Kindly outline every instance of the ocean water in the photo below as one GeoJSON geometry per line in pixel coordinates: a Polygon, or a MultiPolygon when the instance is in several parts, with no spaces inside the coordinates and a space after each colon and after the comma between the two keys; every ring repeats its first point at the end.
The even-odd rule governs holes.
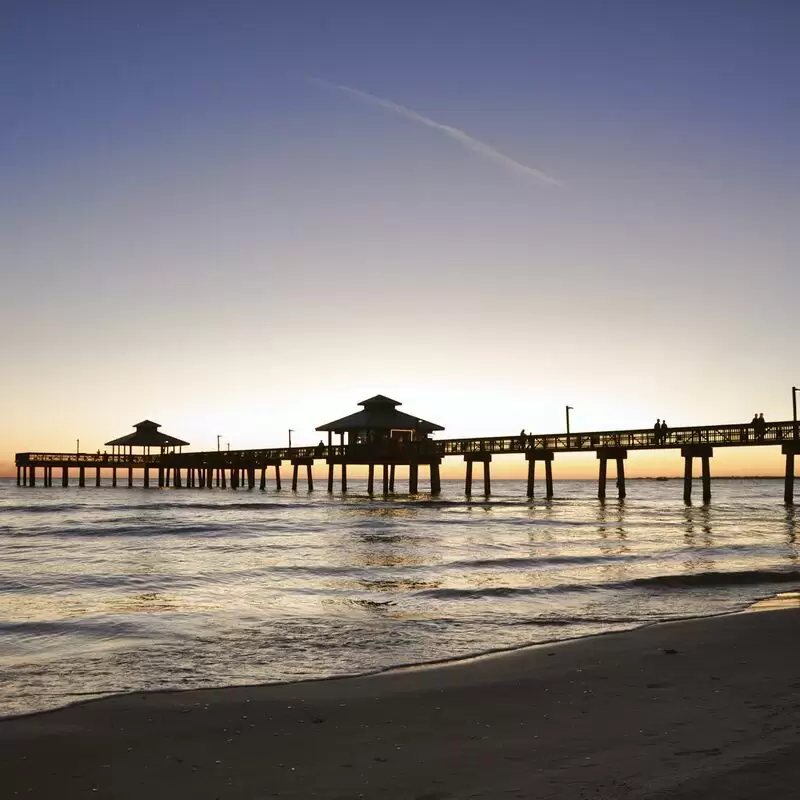
{"type": "Polygon", "coordinates": [[[286,491],[56,487],[22,488],[0,480],[0,716],[52,708],[89,697],[135,690],[251,684],[359,673],[640,626],[654,621],[733,611],[776,592],[800,588],[799,512],[783,505],[781,480],[715,480],[711,506],[683,506],[681,481],[630,481],[628,500],[598,503],[594,481],[556,481],[556,499],[527,501],[524,481],[494,481],[492,498],[463,498],[463,482],[444,482],[440,497],[367,497],[364,484],[353,480],[348,495],[286,491]]]}

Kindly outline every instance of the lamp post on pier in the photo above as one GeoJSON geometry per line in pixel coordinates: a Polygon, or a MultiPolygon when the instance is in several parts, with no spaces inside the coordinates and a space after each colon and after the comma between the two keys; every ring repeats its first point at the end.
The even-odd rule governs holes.
{"type": "Polygon", "coordinates": [[[288,446],[291,450],[292,446],[292,434],[294,431],[294,429],[288,429],[288,446]]]}
{"type": "Polygon", "coordinates": [[[793,436],[796,440],[798,437],[798,428],[797,405],[797,394],[800,389],[794,386],[792,388],[793,421],[793,436]]]}
{"type": "Polygon", "coordinates": [[[565,408],[566,410],[566,423],[567,443],[567,447],[570,448],[570,411],[575,409],[567,404],[565,408]]]}
{"type": "Polygon", "coordinates": [[[217,450],[219,453],[220,449],[220,442],[222,435],[217,434],[219,435],[216,436],[217,440],[217,450]]]}
{"type": "Polygon", "coordinates": [[[78,438],[76,441],[76,455],[79,455],[80,451],[80,441],[78,438]]]}

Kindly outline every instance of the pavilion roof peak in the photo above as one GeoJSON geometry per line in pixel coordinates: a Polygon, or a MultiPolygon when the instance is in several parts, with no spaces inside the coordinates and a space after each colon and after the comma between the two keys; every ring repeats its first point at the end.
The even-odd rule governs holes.
{"type": "Polygon", "coordinates": [[[394,400],[381,394],[378,394],[357,404],[364,407],[375,406],[390,406],[395,407],[401,405],[402,403],[394,400]]]}
{"type": "Polygon", "coordinates": [[[134,425],[135,432],[104,443],[108,446],[116,445],[141,447],[154,446],[164,447],[189,445],[189,442],[182,440],[159,431],[160,424],[146,419],[134,425]]]}
{"type": "Polygon", "coordinates": [[[412,430],[422,433],[429,433],[440,430],[445,430],[442,426],[402,412],[395,407],[402,403],[382,395],[377,395],[358,404],[364,408],[360,411],[316,428],[319,431],[345,432],[407,430],[412,430]]]}

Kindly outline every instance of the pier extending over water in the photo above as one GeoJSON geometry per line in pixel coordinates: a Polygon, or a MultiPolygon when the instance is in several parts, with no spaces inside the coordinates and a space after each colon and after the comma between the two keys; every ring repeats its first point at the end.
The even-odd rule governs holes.
{"type": "Polygon", "coordinates": [[[533,497],[536,464],[544,466],[546,497],[553,497],[553,466],[556,454],[594,451],[598,461],[598,498],[606,498],[609,461],[614,464],[618,497],[626,497],[625,464],[629,451],[650,450],[675,450],[684,460],[683,501],[691,503],[694,459],[699,458],[703,503],[711,500],[711,460],[715,448],[780,446],[785,459],[785,502],[793,503],[795,456],[800,454],[799,426],[795,421],[767,422],[759,430],[747,423],[673,428],[659,437],[653,429],[641,429],[445,439],[367,438],[346,443],[333,444],[330,432],[327,445],[215,451],[144,453],[121,452],[97,453],[22,452],[16,454],[17,484],[34,487],[40,475],[43,486],[53,486],[54,470],[60,470],[59,484],[69,486],[70,470],[77,470],[79,486],[87,486],[87,470],[94,472],[89,482],[101,486],[101,470],[111,470],[111,486],[118,486],[119,472],[123,475],[122,485],[134,486],[134,472],[141,472],[143,487],[205,488],[265,489],[269,478],[278,490],[282,488],[281,467],[285,463],[292,467],[291,489],[297,490],[302,475],[307,490],[313,490],[312,466],[317,460],[327,463],[327,491],[334,491],[337,466],[341,491],[347,492],[347,466],[363,465],[368,467],[368,492],[374,493],[376,467],[381,470],[383,493],[394,493],[396,466],[409,468],[409,493],[417,494],[420,467],[429,469],[431,494],[441,491],[440,464],[445,457],[462,457],[465,463],[465,494],[473,494],[473,467],[482,464],[483,494],[491,493],[491,463],[493,455],[518,454],[528,462],[527,497],[533,497]]]}

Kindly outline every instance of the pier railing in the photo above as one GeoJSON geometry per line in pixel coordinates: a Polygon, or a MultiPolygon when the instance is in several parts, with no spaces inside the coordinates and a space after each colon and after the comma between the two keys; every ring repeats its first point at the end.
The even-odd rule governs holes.
{"type": "Polygon", "coordinates": [[[33,465],[110,468],[118,467],[199,466],[212,466],[216,468],[232,468],[298,459],[352,459],[371,460],[377,463],[405,462],[484,452],[489,454],[524,453],[530,450],[545,450],[557,452],[590,452],[602,448],[622,448],[630,450],[674,449],[693,444],[704,444],[722,447],[776,445],[798,438],[794,421],[768,422],[760,433],[749,424],[682,427],[668,430],[663,439],[650,429],[519,435],[405,442],[392,440],[366,444],[270,448],[238,450],[142,454],[45,453],[41,452],[16,453],[17,466],[33,465]]]}

